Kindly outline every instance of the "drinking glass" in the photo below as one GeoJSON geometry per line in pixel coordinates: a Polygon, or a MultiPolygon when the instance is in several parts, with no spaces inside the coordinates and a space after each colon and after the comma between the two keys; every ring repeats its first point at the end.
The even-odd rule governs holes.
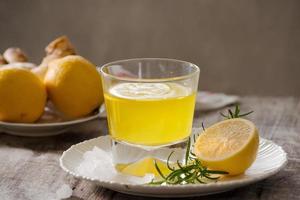
{"type": "Polygon", "coordinates": [[[153,58],[141,58],[116,61],[103,65],[100,70],[101,72],[106,110],[110,137],[112,142],[113,161],[117,169],[121,169],[133,163],[149,158],[165,162],[170,152],[174,152],[170,161],[182,161],[184,157],[187,140],[191,134],[195,102],[197,92],[199,75],[200,71],[196,65],[185,61],[171,59],[153,58]]]}

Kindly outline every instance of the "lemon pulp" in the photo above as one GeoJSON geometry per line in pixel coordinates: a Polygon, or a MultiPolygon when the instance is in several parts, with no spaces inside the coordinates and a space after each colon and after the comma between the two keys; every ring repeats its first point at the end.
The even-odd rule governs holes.
{"type": "Polygon", "coordinates": [[[234,175],[243,173],[247,168],[249,168],[254,161],[257,153],[259,141],[258,132],[254,124],[248,120],[237,118],[239,119],[233,119],[225,120],[214,125],[208,128],[197,138],[194,149],[195,153],[204,165],[212,169],[227,171],[230,175],[234,175]]]}

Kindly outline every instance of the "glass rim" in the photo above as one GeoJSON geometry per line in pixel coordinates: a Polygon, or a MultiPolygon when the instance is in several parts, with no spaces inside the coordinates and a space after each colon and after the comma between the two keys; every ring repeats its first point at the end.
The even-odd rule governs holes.
{"type": "MultiPolygon", "coordinates": [[[[124,59],[111,62],[105,64],[100,67],[100,70],[101,74],[105,77],[107,77],[118,80],[122,81],[135,82],[166,82],[180,80],[187,79],[192,77],[200,73],[200,69],[197,65],[187,61],[175,59],[165,58],[134,58],[130,59],[124,59]],[[165,78],[152,78],[154,79],[141,78],[121,77],[107,73],[104,70],[104,68],[109,66],[110,65],[116,64],[122,62],[134,61],[138,61],[139,60],[155,60],[170,61],[184,63],[191,65],[189,66],[195,69],[194,71],[188,74],[180,76],[169,77],[165,78]]],[[[97,66],[98,67],[99,69],[99,66],[97,66]]]]}

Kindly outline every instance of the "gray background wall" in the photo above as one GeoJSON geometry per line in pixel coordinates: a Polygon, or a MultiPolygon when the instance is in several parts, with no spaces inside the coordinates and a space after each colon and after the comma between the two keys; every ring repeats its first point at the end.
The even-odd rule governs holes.
{"type": "Polygon", "coordinates": [[[0,51],[3,52],[7,47],[16,46],[23,48],[27,53],[33,62],[39,63],[44,54],[44,48],[46,44],[56,37],[63,34],[68,36],[77,48],[79,53],[99,65],[118,59],[141,57],[166,57],[187,60],[199,65],[202,71],[200,79],[200,89],[240,94],[269,95],[287,95],[300,96],[300,1],[294,0],[151,0],[44,0],[0,0],[0,51]]]}

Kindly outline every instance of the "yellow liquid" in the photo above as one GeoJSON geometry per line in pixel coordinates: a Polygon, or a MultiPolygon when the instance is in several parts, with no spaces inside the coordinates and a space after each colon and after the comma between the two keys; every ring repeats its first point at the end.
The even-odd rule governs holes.
{"type": "MultiPolygon", "coordinates": [[[[162,90],[157,91],[162,93],[157,95],[155,87],[154,89],[147,85],[145,87],[148,91],[143,91],[143,87],[139,88],[138,92],[134,91],[130,91],[130,88],[122,91],[124,95],[119,95],[113,94],[109,91],[104,94],[107,113],[108,115],[108,122],[110,134],[115,140],[127,143],[150,146],[156,146],[174,143],[183,140],[189,136],[191,132],[194,109],[195,101],[195,93],[189,92],[188,88],[174,83],[163,84],[162,90]]],[[[140,87],[139,85],[134,87],[140,87]]]]}

